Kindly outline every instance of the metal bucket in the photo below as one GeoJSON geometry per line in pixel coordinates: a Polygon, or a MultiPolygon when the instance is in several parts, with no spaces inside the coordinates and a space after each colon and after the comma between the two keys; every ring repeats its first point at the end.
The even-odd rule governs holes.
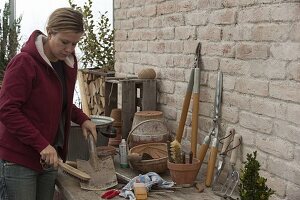
{"type": "MultiPolygon", "coordinates": [[[[81,127],[77,124],[72,122],[71,127],[69,139],[68,150],[67,160],[74,161],[76,161],[76,159],[88,160],[89,158],[88,145],[83,135],[81,127]]],[[[97,131],[97,137],[96,146],[107,146],[109,138],[104,136],[102,132],[107,132],[107,130],[111,127],[114,120],[113,118],[105,116],[91,115],[90,117],[92,122],[93,121],[96,125],[97,131]]]]}

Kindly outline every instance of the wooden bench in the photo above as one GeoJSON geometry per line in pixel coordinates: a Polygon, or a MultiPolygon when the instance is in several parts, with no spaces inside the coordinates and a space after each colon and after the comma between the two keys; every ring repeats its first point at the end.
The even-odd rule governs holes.
{"type": "MultiPolygon", "coordinates": [[[[58,177],[56,183],[56,191],[55,200],[84,200],[88,199],[91,200],[97,200],[101,199],[101,195],[104,191],[87,191],[80,188],[80,185],[78,180],[63,173],[64,172],[59,172],[58,177]]],[[[195,199],[200,200],[218,200],[221,198],[215,195],[214,195],[210,188],[206,188],[203,193],[199,193],[197,189],[193,186],[191,187],[181,188],[177,188],[170,190],[151,190],[148,194],[148,199],[151,200],[170,200],[168,199],[177,200],[195,199]]],[[[139,172],[134,170],[130,168],[119,168],[118,156],[116,154],[115,159],[115,168],[117,173],[123,176],[131,179],[140,174],[139,172]]],[[[164,180],[171,181],[171,179],[168,172],[160,175],[164,180]]],[[[120,189],[127,184],[119,180],[119,184],[116,188],[120,189]]],[[[115,200],[124,200],[125,198],[118,196],[114,197],[115,200]]]]}

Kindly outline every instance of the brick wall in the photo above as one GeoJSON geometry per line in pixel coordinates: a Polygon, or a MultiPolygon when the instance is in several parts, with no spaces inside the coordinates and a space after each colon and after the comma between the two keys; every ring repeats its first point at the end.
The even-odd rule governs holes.
{"type": "MultiPolygon", "coordinates": [[[[262,173],[268,180],[268,185],[277,191],[276,195],[271,199],[300,199],[300,27],[300,0],[114,0],[114,26],[116,30],[116,72],[120,74],[134,74],[147,67],[153,67],[157,73],[159,93],[159,109],[163,111],[171,131],[175,133],[180,117],[183,100],[189,77],[190,71],[194,64],[194,52],[199,41],[202,45],[202,54],[203,64],[201,74],[200,101],[199,134],[198,143],[202,142],[203,136],[209,132],[212,126],[213,106],[217,71],[221,70],[224,76],[223,89],[222,120],[222,133],[229,126],[233,126],[243,138],[242,156],[244,160],[247,153],[257,149],[262,167],[262,173]]],[[[186,122],[185,141],[189,141],[191,129],[191,111],[186,122]]]]}

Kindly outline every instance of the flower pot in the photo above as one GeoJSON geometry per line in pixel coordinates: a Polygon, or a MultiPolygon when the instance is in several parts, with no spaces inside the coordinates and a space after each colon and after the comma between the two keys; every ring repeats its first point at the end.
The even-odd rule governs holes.
{"type": "Polygon", "coordinates": [[[189,184],[193,184],[196,179],[198,173],[200,168],[200,162],[198,159],[194,158],[192,164],[182,164],[172,163],[168,161],[167,166],[170,172],[171,178],[176,184],[176,185],[189,184]]]}

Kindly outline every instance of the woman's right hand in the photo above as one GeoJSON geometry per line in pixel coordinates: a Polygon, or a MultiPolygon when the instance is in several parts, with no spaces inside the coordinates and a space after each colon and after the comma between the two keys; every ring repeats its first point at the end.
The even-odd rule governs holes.
{"type": "Polygon", "coordinates": [[[58,158],[57,153],[54,147],[53,147],[49,144],[47,147],[40,152],[41,158],[42,161],[46,164],[54,167],[55,168],[59,167],[58,166],[58,158]]]}

